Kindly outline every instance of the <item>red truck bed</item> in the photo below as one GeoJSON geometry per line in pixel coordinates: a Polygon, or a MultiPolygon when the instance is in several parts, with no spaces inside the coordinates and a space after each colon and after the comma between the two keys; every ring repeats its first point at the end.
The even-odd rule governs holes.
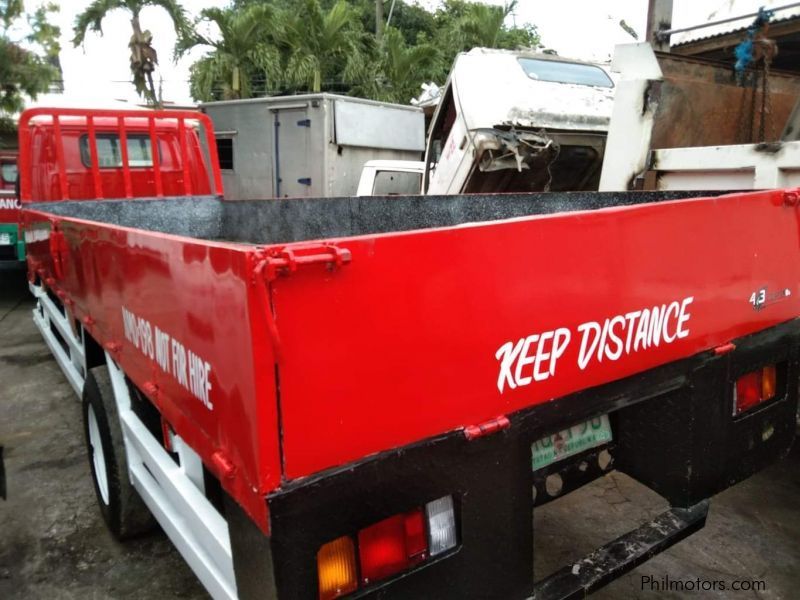
{"type": "MultiPolygon", "coordinates": [[[[113,399],[94,391],[93,402],[111,402],[118,412],[131,482],[214,597],[335,598],[350,594],[386,598],[579,598],[703,526],[710,496],[750,475],[787,451],[794,439],[800,365],[798,193],[790,190],[721,195],[653,192],[312,199],[232,202],[201,194],[191,178],[189,157],[204,154],[190,136],[172,173],[181,198],[27,203],[36,199],[22,169],[23,228],[37,324],[88,410],[86,380],[97,390],[96,368],[111,382],[113,399]],[[613,469],[621,470],[665,497],[670,511],[534,585],[532,507],[556,499],[613,469]],[[600,428],[592,443],[569,448],[590,426],[600,428]]],[[[98,137],[89,130],[91,188],[99,198],[115,172],[132,194],[134,175],[166,194],[158,166],[101,165],[92,157],[98,137]]],[[[159,155],[155,120],[176,119],[179,132],[192,115],[153,113],[146,118],[152,157],[159,155]]],[[[60,159],[49,181],[62,198],[69,198],[68,163],[60,159]]],[[[209,122],[204,123],[214,191],[221,192],[209,122]]],[[[116,118],[120,141],[139,114],[116,118]]],[[[23,143],[23,167],[31,161],[29,140],[23,143]]],[[[68,115],[94,123],[91,112],[68,115]]]]}
{"type": "Polygon", "coordinates": [[[100,343],[113,349],[124,371],[146,391],[171,424],[207,458],[220,452],[239,469],[230,485],[254,513],[260,497],[286,482],[460,428],[467,427],[701,352],[796,317],[800,311],[797,212],[778,191],[540,214],[554,210],[624,202],[630,195],[489,196],[473,198],[399,198],[375,203],[362,199],[273,202],[224,202],[212,199],[157,202],[61,203],[25,211],[29,244],[31,271],[48,280],[100,343]],[[60,277],[54,268],[51,231],[58,231],[60,277]],[[751,298],[763,289],[770,301],[758,307],[751,298]],[[661,313],[648,325],[641,312],[661,313]]]}

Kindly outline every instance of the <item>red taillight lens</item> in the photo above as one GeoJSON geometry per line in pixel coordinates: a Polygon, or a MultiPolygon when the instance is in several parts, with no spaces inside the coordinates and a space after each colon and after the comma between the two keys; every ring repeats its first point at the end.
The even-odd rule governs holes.
{"type": "Polygon", "coordinates": [[[735,394],[735,401],[734,414],[738,415],[746,411],[767,400],[774,398],[776,394],[776,368],[773,364],[760,370],[745,374],[738,379],[736,383],[735,394]]]}
{"type": "Polygon", "coordinates": [[[393,516],[360,531],[358,535],[358,542],[362,584],[366,584],[389,577],[407,569],[424,559],[427,552],[427,542],[422,510],[418,509],[409,513],[393,516]]]}

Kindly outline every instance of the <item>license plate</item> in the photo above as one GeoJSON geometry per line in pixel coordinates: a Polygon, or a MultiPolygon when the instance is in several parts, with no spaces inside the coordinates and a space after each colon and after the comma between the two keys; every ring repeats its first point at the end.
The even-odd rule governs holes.
{"type": "Polygon", "coordinates": [[[11,240],[11,235],[8,233],[0,233],[0,245],[9,245],[12,243],[11,240]]]}
{"type": "Polygon", "coordinates": [[[603,415],[539,440],[532,445],[532,467],[534,471],[543,468],[556,462],[584,451],[604,444],[612,440],[612,433],[610,423],[607,415],[603,415]]]}

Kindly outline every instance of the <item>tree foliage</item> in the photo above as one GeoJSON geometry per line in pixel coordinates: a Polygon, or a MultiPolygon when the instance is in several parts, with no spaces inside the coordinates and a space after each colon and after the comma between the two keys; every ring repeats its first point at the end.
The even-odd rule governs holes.
{"type": "Polygon", "coordinates": [[[5,128],[11,115],[23,110],[26,98],[35,99],[38,94],[46,92],[51,84],[59,75],[58,70],[52,65],[57,59],[59,49],[58,38],[60,34],[59,28],[49,23],[48,17],[59,8],[54,4],[40,4],[31,12],[26,12],[23,0],[0,0],[0,120],[5,128]]]}
{"type": "MultiPolygon", "coordinates": [[[[456,54],[477,46],[512,49],[538,46],[539,38],[535,26],[509,27],[506,23],[516,4],[515,0],[504,6],[494,6],[466,0],[445,0],[440,8],[432,12],[418,5],[396,0],[389,25],[379,39],[375,34],[375,0],[237,0],[232,7],[202,14],[196,28],[204,27],[213,21],[217,30],[217,36],[195,36],[183,47],[208,46],[209,52],[191,67],[191,89],[193,97],[201,101],[300,92],[330,91],[355,94],[374,99],[406,103],[420,92],[420,83],[432,80],[444,83],[456,54]],[[229,25],[249,14],[247,35],[229,25]],[[233,86],[234,72],[239,72],[240,84],[233,86]]],[[[391,2],[386,1],[383,14],[388,18],[391,2]]]]}
{"type": "Polygon", "coordinates": [[[76,47],[84,42],[87,32],[102,33],[102,22],[109,13],[118,10],[128,11],[131,16],[132,35],[128,44],[131,51],[130,68],[133,83],[138,93],[154,105],[160,105],[160,100],[157,95],[153,79],[153,74],[158,63],[157,54],[152,44],[153,36],[149,30],[142,30],[140,22],[140,13],[146,7],[160,7],[165,11],[172,22],[179,39],[187,36],[190,32],[189,23],[183,8],[177,0],[93,0],[85,10],[77,16],[74,25],[73,45],[76,47]]]}

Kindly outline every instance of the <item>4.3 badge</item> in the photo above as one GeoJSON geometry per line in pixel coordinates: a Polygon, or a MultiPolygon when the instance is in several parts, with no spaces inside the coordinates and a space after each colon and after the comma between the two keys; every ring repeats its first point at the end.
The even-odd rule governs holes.
{"type": "Polygon", "coordinates": [[[757,311],[762,309],[769,305],[789,297],[792,291],[786,288],[772,292],[770,292],[766,286],[753,292],[750,297],[749,301],[753,308],[757,311]]]}

